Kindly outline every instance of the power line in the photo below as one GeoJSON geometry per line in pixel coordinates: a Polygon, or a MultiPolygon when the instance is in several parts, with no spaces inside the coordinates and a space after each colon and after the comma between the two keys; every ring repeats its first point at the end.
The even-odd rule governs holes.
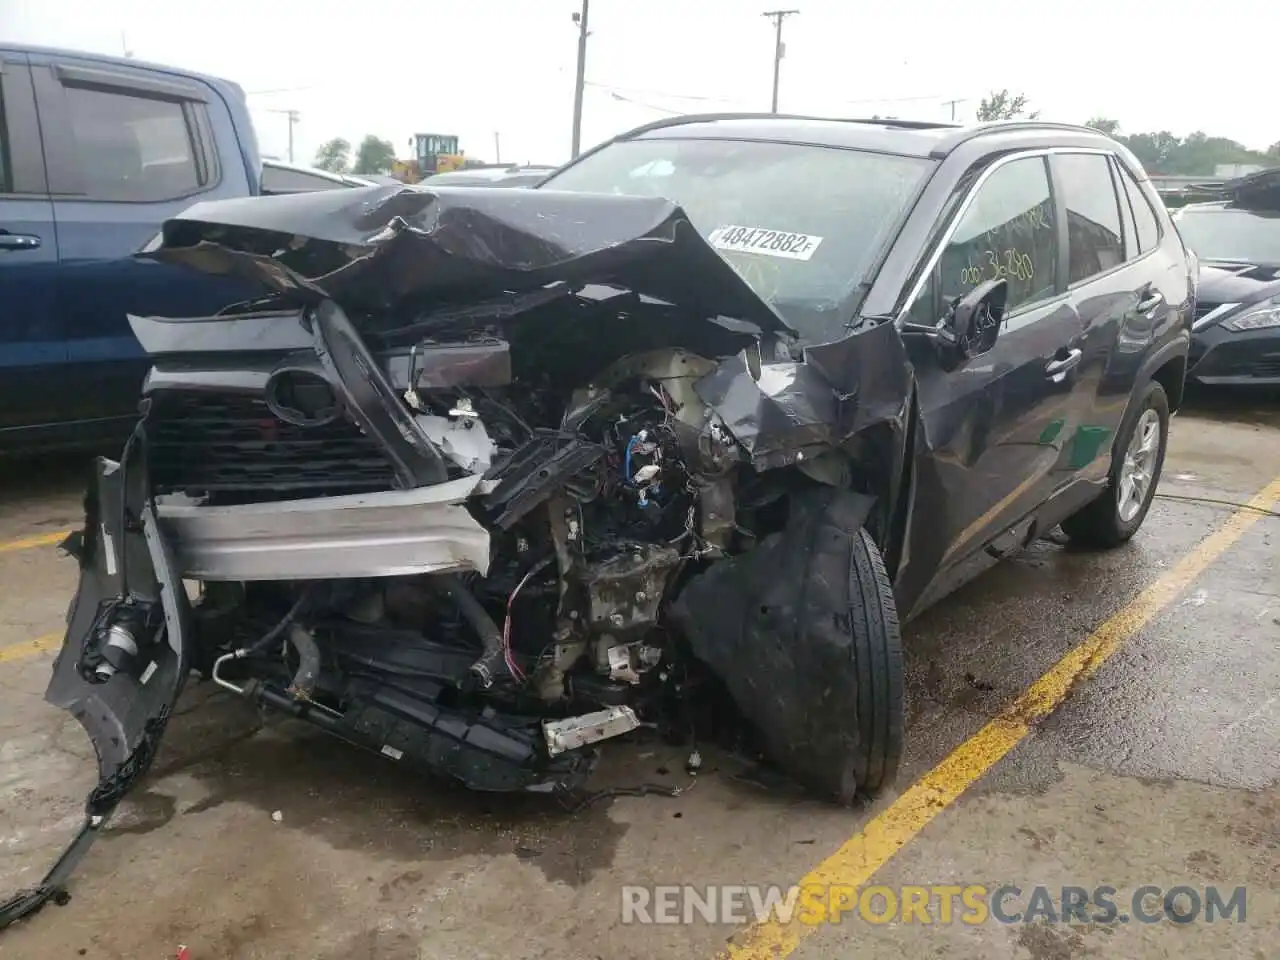
{"type": "MultiPolygon", "coordinates": [[[[729,104],[742,102],[742,98],[674,93],[665,91],[637,88],[593,81],[586,81],[584,85],[611,93],[617,92],[629,95],[636,95],[664,99],[729,104]]],[[[897,97],[883,97],[852,99],[829,99],[824,98],[824,102],[854,105],[867,105],[887,103],[930,102],[947,104],[939,94],[897,97]]],[[[968,102],[962,99],[958,102],[968,102]]]]}
{"type": "Polygon", "coordinates": [[[626,96],[612,91],[610,95],[612,99],[641,106],[654,111],[672,116],[680,116],[685,111],[673,110],[626,96]]]}
{"type": "Polygon", "coordinates": [[[269,89],[263,90],[256,90],[246,91],[245,96],[261,96],[285,93],[309,91],[315,89],[314,85],[307,86],[269,89]]]}
{"type": "Polygon", "coordinates": [[[775,28],[775,46],[771,111],[775,115],[778,111],[778,101],[780,66],[785,50],[782,38],[782,29],[783,21],[789,16],[796,15],[801,11],[793,9],[791,10],[778,10],[766,12],[762,15],[773,20],[775,28]]]}

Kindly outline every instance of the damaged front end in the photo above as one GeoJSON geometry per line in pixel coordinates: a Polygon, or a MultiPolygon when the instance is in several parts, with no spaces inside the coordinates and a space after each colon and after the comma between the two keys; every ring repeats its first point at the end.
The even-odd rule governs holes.
{"type": "MultiPolygon", "coordinates": [[[[860,470],[858,436],[877,426],[898,443],[911,377],[897,332],[887,325],[801,352],[789,328],[665,201],[533,192],[523,197],[389,187],[200,205],[170,224],[146,256],[257,280],[267,295],[206,318],[130,318],[152,361],[136,433],[119,462],[100,460],[75,544],[82,577],[47,697],[79,718],[97,749],[102,783],[89,802],[89,839],[148,764],[188,672],[398,761],[485,791],[571,792],[590,777],[601,741],[659,721],[665,704],[678,697],[688,655],[711,666],[782,765],[823,792],[849,800],[857,787],[844,759],[863,722],[838,690],[857,687],[859,666],[846,652],[772,649],[796,642],[757,601],[762,570],[740,562],[763,542],[782,568],[811,548],[783,531],[797,496],[854,529],[879,509],[880,466],[860,470]],[[782,662],[796,666],[789,676],[761,676],[782,662]]],[[[0,913],[3,925],[62,889],[63,861],[40,890],[0,913]]]]}

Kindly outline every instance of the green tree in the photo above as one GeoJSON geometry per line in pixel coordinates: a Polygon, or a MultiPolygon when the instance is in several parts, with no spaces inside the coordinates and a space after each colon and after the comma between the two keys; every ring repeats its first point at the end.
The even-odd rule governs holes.
{"type": "Polygon", "coordinates": [[[1280,159],[1280,141],[1277,141],[1268,148],[1266,152],[1266,157],[1273,159],[1280,159]]]}
{"type": "Polygon", "coordinates": [[[1109,137],[1115,138],[1119,136],[1120,130],[1120,126],[1118,121],[1101,117],[1094,117],[1087,121],[1086,126],[1095,129],[1109,137]]]}
{"type": "Polygon", "coordinates": [[[1169,173],[1181,172],[1174,169],[1182,148],[1181,139],[1167,131],[1132,134],[1122,139],[1148,172],[1169,173]]]}
{"type": "Polygon", "coordinates": [[[382,174],[389,173],[395,158],[395,149],[391,142],[369,134],[364,137],[357,150],[355,163],[352,172],[356,174],[382,174]]]}
{"type": "Polygon", "coordinates": [[[348,140],[338,137],[325,142],[316,153],[314,164],[318,168],[335,173],[347,173],[350,169],[351,144],[348,140]]]}
{"type": "Polygon", "coordinates": [[[1015,119],[1025,115],[1028,119],[1036,119],[1039,115],[1038,111],[1028,113],[1026,110],[1028,103],[1026,96],[1022,94],[1014,95],[1006,88],[998,91],[992,91],[989,96],[982,99],[977,110],[977,121],[982,122],[1015,119]]]}

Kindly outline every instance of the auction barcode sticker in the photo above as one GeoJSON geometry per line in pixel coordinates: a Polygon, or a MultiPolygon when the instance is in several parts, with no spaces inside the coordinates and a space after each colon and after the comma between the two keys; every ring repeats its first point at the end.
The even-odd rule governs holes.
{"type": "Polygon", "coordinates": [[[794,232],[773,230],[732,225],[717,227],[708,237],[711,246],[722,250],[753,253],[776,257],[808,261],[822,241],[823,237],[794,232]]]}

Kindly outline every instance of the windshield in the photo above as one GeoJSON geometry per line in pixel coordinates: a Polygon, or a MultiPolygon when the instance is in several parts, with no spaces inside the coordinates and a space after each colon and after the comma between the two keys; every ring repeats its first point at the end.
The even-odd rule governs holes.
{"type": "Polygon", "coordinates": [[[614,142],[543,183],[548,189],[663,197],[682,206],[696,228],[760,296],[792,322],[806,339],[819,339],[831,331],[813,330],[817,315],[838,311],[875,265],[882,247],[934,164],[928,159],[819,146],[745,141],[673,139],[644,139],[614,142]]]}
{"type": "Polygon", "coordinates": [[[1238,261],[1269,265],[1280,264],[1280,212],[1262,211],[1234,208],[1213,207],[1204,209],[1184,208],[1175,215],[1176,225],[1187,246],[1203,260],[1238,261]]]}

